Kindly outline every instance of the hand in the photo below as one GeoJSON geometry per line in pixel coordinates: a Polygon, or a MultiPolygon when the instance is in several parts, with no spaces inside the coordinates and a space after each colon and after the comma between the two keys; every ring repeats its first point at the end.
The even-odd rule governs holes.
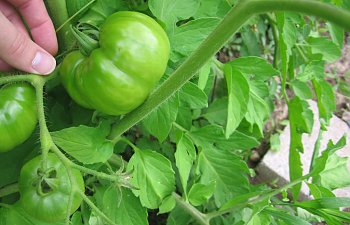
{"type": "Polygon", "coordinates": [[[27,72],[46,75],[51,73],[55,69],[56,63],[53,56],[58,52],[57,40],[53,24],[46,10],[43,0],[0,0],[0,71],[8,71],[14,68],[27,72]],[[30,31],[30,35],[28,32],[21,18],[22,17],[26,22],[30,31]]]}

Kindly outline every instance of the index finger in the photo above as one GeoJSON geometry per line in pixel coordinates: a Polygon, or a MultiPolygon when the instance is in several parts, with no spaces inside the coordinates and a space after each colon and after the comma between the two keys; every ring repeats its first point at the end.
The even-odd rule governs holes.
{"type": "Polygon", "coordinates": [[[58,46],[57,41],[55,30],[51,19],[48,14],[44,4],[43,0],[6,0],[10,3],[18,10],[25,20],[30,30],[32,36],[35,42],[40,46],[53,55],[57,53],[58,46]]]}

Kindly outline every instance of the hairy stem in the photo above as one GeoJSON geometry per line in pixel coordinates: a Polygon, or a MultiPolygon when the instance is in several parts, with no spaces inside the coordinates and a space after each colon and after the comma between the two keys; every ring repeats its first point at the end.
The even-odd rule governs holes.
{"type": "Polygon", "coordinates": [[[236,4],[218,26],[199,47],[198,49],[191,54],[188,58],[163,84],[159,86],[147,100],[138,108],[124,117],[118,124],[113,127],[113,137],[119,136],[143,119],[176,92],[218,51],[252,15],[276,11],[292,11],[304,13],[317,16],[328,20],[350,31],[350,12],[319,1],[309,0],[243,0],[236,4]]]}
{"type": "Polygon", "coordinates": [[[118,179],[117,175],[111,175],[91,169],[79,165],[74,163],[63,154],[54,143],[51,147],[51,149],[57,156],[62,162],[64,164],[71,168],[74,168],[80,170],[81,172],[95,176],[105,180],[110,180],[108,181],[116,182],[118,179]]]}
{"type": "Polygon", "coordinates": [[[175,199],[178,206],[180,207],[193,217],[199,224],[204,225],[209,225],[209,220],[206,216],[206,215],[197,210],[197,209],[187,202],[182,199],[178,194],[174,193],[172,194],[175,199]]]}
{"type": "Polygon", "coordinates": [[[79,191],[76,193],[80,193],[79,194],[87,204],[88,205],[89,205],[92,210],[93,210],[95,214],[105,221],[107,224],[112,225],[116,225],[116,223],[115,223],[104,214],[90,199],[83,193],[79,191]]]}

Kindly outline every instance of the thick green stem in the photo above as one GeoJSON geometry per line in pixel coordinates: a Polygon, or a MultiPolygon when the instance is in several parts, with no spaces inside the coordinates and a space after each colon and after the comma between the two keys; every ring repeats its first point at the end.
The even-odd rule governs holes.
{"type": "Polygon", "coordinates": [[[66,50],[71,48],[74,44],[75,39],[71,31],[70,27],[70,23],[66,23],[69,19],[69,17],[66,6],[66,0],[47,0],[46,5],[50,14],[50,16],[53,22],[55,27],[60,29],[57,33],[59,45],[60,52],[66,51],[66,50]],[[61,25],[66,24],[63,26],[61,25]]]}
{"type": "Polygon", "coordinates": [[[324,3],[312,0],[296,0],[292,1],[288,0],[245,0],[238,3],[227,15],[217,27],[199,47],[163,84],[159,86],[145,102],[145,103],[135,110],[124,117],[113,129],[113,137],[119,136],[129,129],[148,115],[177,91],[217,52],[232,36],[252,15],[262,13],[277,11],[292,11],[304,13],[317,16],[328,20],[350,31],[350,12],[324,3]]]}
{"type": "Polygon", "coordinates": [[[174,193],[173,192],[173,197],[175,198],[177,205],[183,209],[196,220],[199,224],[204,225],[209,225],[209,220],[206,216],[206,215],[197,210],[197,209],[190,204],[183,200],[178,194],[174,193]]]}

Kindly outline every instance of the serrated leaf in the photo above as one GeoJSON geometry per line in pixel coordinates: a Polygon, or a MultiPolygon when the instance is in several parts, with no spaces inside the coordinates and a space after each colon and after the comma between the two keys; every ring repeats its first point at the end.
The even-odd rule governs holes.
{"type": "Polygon", "coordinates": [[[117,224],[128,225],[148,225],[147,215],[148,217],[147,209],[142,206],[139,199],[133,194],[131,190],[125,188],[121,188],[118,192],[114,187],[110,187],[104,192],[103,199],[103,212],[113,221],[117,224]]]}
{"type": "Polygon", "coordinates": [[[51,133],[54,142],[67,153],[79,161],[85,164],[90,164],[102,162],[106,162],[110,158],[113,153],[113,144],[108,140],[105,139],[108,134],[108,128],[102,126],[96,127],[98,128],[83,126],[77,127],[72,127],[51,133]]]}
{"type": "Polygon", "coordinates": [[[168,197],[175,189],[175,178],[171,163],[167,158],[160,154],[156,152],[149,150],[137,150],[131,158],[128,164],[127,171],[133,171],[131,182],[134,186],[138,188],[133,190],[134,194],[139,197],[143,206],[151,209],[155,209],[160,206],[164,198],[168,197]]]}
{"type": "Polygon", "coordinates": [[[198,167],[198,171],[201,175],[200,179],[200,183],[206,184],[215,180],[217,185],[214,194],[216,206],[220,207],[229,200],[238,195],[249,192],[249,183],[247,175],[249,170],[245,162],[237,156],[233,154],[229,151],[217,149],[213,146],[208,145],[199,154],[198,167]]]}
{"type": "Polygon", "coordinates": [[[226,124],[225,135],[227,139],[237,128],[244,117],[247,111],[247,107],[249,100],[250,96],[250,88],[247,79],[237,70],[235,70],[233,66],[227,63],[224,68],[224,72],[227,84],[228,96],[228,106],[227,123],[226,124]]]}
{"type": "Polygon", "coordinates": [[[324,187],[311,183],[307,183],[308,186],[310,190],[311,195],[316,199],[318,198],[329,197],[335,197],[335,196],[332,192],[332,191],[324,187]]]}
{"type": "Polygon", "coordinates": [[[255,124],[258,126],[261,134],[263,133],[263,128],[265,120],[269,117],[270,113],[270,110],[267,101],[265,101],[265,99],[269,94],[268,87],[265,83],[253,81],[249,82],[250,91],[250,95],[247,107],[247,112],[245,116],[246,120],[253,126],[255,124]]]}
{"type": "Polygon", "coordinates": [[[192,109],[199,109],[206,108],[208,105],[208,98],[204,91],[199,88],[198,86],[191,82],[187,82],[182,88],[179,93],[179,97],[182,106],[188,107],[192,109]]]}
{"type": "MultiPolygon", "coordinates": [[[[310,133],[312,129],[313,125],[313,113],[308,107],[308,103],[296,96],[291,100],[289,101],[288,106],[290,125],[291,138],[289,158],[289,173],[291,181],[295,180],[301,177],[303,172],[301,158],[299,153],[304,151],[302,141],[302,133],[310,133]]],[[[301,188],[301,184],[296,184],[292,189],[294,199],[298,199],[299,193],[301,188]]]]}
{"type": "Polygon", "coordinates": [[[175,122],[177,116],[179,104],[178,98],[176,96],[171,98],[154,111],[142,121],[143,124],[150,133],[156,137],[160,141],[158,142],[163,142],[167,137],[172,127],[173,122],[175,122]]]}
{"type": "Polygon", "coordinates": [[[336,99],[332,87],[327,81],[323,80],[313,80],[312,82],[317,98],[317,103],[319,111],[319,116],[321,120],[321,124],[322,128],[326,130],[325,126],[329,126],[330,119],[333,117],[333,113],[336,109],[336,99]]]}
{"type": "Polygon", "coordinates": [[[200,4],[199,0],[148,0],[149,8],[153,14],[155,16],[166,25],[167,29],[167,30],[172,31],[175,27],[176,22],[180,20],[187,19],[194,15],[196,12],[200,5],[200,4]]]}
{"type": "Polygon", "coordinates": [[[194,161],[196,157],[196,151],[192,141],[185,135],[182,135],[177,143],[176,147],[175,158],[176,162],[176,166],[178,169],[182,186],[184,193],[187,193],[187,183],[192,166],[194,161]]]}
{"type": "Polygon", "coordinates": [[[217,182],[213,181],[207,184],[195,183],[191,188],[188,194],[189,201],[190,201],[192,205],[197,206],[201,205],[207,202],[209,199],[213,194],[216,188],[216,183],[217,182]]]}

